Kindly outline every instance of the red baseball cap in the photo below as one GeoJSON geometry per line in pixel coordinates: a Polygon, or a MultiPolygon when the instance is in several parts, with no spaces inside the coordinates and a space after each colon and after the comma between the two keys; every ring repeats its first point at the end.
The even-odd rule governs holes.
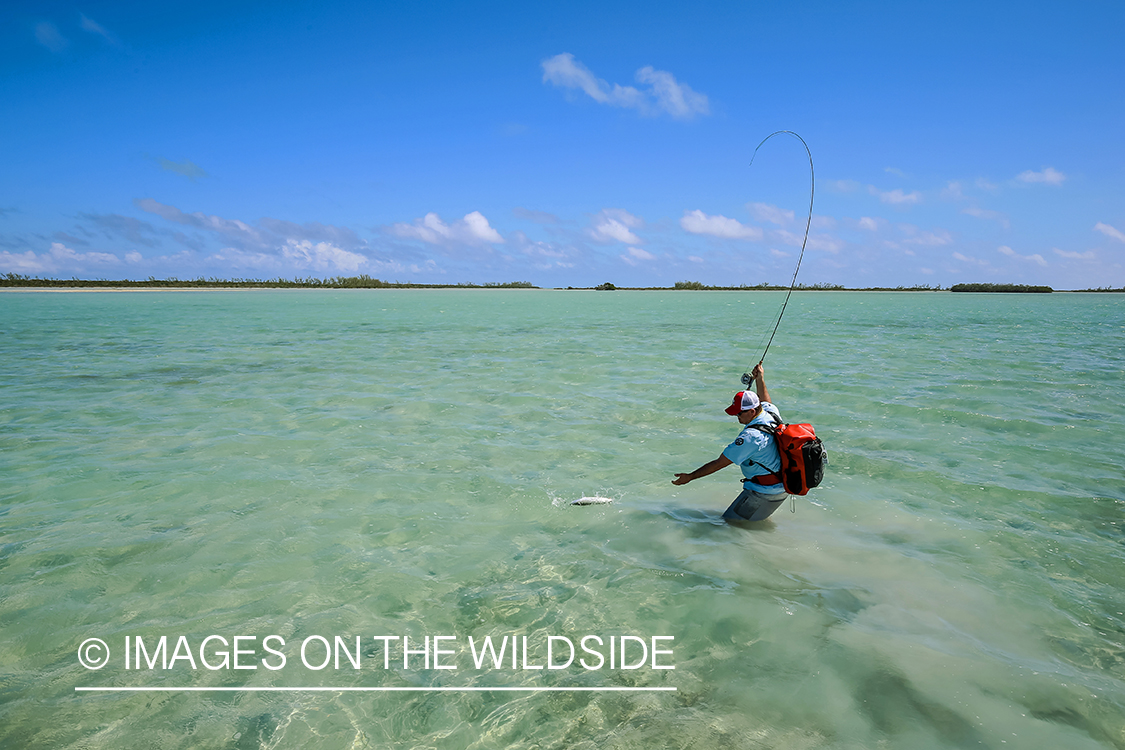
{"type": "Polygon", "coordinates": [[[748,391],[741,391],[735,394],[732,404],[724,410],[729,415],[736,416],[743,411],[757,409],[761,402],[755,392],[748,391]]]}

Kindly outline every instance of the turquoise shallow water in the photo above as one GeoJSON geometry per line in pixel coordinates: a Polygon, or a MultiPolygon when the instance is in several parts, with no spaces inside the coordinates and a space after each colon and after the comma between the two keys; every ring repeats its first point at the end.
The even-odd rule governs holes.
{"type": "Polygon", "coordinates": [[[25,293],[0,294],[0,746],[16,748],[507,747],[846,748],[1125,748],[1125,406],[1125,299],[1118,295],[980,295],[815,292],[794,295],[766,364],[771,394],[787,418],[815,424],[832,457],[825,485],[756,527],[730,527],[718,518],[740,487],[733,469],[678,488],[669,479],[714,457],[738,430],[722,409],[761,350],[783,295],[763,292],[572,292],[524,290],[25,293]],[[661,667],[541,669],[547,637],[675,637],[661,667]],[[251,670],[123,665],[125,638],[198,645],[209,635],[257,637],[251,670]],[[207,692],[90,693],[88,687],[674,687],[676,692],[207,692]],[[305,638],[361,637],[362,665],[306,669],[298,655],[305,638]],[[377,636],[447,636],[453,669],[437,670],[392,645],[388,669],[377,636]],[[467,642],[528,636],[528,661],[475,670],[467,642]],[[91,637],[103,638],[113,656],[101,670],[83,668],[78,646],[91,637]],[[261,638],[284,638],[287,665],[273,671],[262,660],[261,638]],[[567,503],[587,494],[613,497],[614,504],[576,508],[567,503]]]}

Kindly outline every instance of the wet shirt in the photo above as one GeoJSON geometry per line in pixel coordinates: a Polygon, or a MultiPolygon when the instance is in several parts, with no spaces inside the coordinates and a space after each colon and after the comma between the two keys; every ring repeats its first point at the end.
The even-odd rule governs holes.
{"type": "MultiPolygon", "coordinates": [[[[775,472],[780,470],[780,456],[776,440],[773,436],[752,427],[756,424],[767,425],[774,425],[781,421],[780,413],[771,402],[762,402],[763,412],[750,423],[744,427],[735,440],[724,449],[723,455],[740,467],[745,478],[750,478],[775,472]]],[[[748,481],[744,487],[763,494],[784,494],[783,484],[769,485],[759,485],[748,481]]]]}

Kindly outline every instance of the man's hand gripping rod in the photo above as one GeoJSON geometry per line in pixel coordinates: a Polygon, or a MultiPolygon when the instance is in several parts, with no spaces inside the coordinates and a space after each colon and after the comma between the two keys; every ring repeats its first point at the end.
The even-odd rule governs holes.
{"type": "MultiPolygon", "coordinates": [[[[755,379],[751,373],[742,373],[741,381],[747,389],[752,387],[755,379]]],[[[758,363],[760,366],[764,361],[764,357],[763,360],[758,363]]]]}

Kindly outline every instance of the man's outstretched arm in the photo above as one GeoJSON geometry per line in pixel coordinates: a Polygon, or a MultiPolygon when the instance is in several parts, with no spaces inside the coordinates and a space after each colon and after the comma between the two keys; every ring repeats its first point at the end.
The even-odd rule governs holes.
{"type": "Polygon", "coordinates": [[[677,485],[684,485],[694,480],[714,473],[727,466],[731,465],[733,462],[724,455],[720,456],[695,470],[689,473],[677,473],[671,483],[677,485]]]}

